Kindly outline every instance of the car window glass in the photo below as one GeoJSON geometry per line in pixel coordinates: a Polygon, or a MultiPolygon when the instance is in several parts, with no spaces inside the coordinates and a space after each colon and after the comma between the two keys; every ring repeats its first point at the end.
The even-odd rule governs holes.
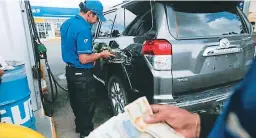
{"type": "Polygon", "coordinates": [[[124,9],[125,11],[124,15],[125,13],[125,27],[129,26],[133,20],[138,16],[136,15],[130,11],[126,9],[124,9]]]}
{"type": "MultiPolygon", "coordinates": [[[[126,27],[127,26],[136,18],[136,15],[134,14],[130,11],[124,8],[122,8],[117,11],[117,15],[114,25],[113,31],[118,31],[121,35],[122,34],[126,27]]],[[[112,32],[114,33],[116,32],[112,32]]]]}
{"type": "Polygon", "coordinates": [[[124,20],[125,22],[124,17],[124,9],[122,8],[116,11],[116,18],[114,22],[114,25],[112,31],[111,37],[117,37],[124,31],[125,27],[124,24],[125,26],[124,20]]]}
{"type": "Polygon", "coordinates": [[[208,9],[197,8],[201,5],[197,4],[193,5],[194,4],[190,4],[189,8],[182,8],[185,6],[180,4],[175,4],[174,3],[173,8],[168,8],[168,13],[170,17],[169,20],[169,28],[171,33],[173,33],[175,28],[175,36],[178,38],[199,37],[210,36],[231,35],[242,34],[246,33],[246,30],[243,23],[241,18],[235,6],[222,9],[221,6],[213,8],[214,7],[209,4],[210,5],[203,5],[209,7],[208,9]]]}
{"type": "Polygon", "coordinates": [[[99,37],[110,37],[111,35],[111,30],[113,26],[114,21],[116,16],[116,12],[111,12],[113,13],[106,14],[105,17],[106,18],[106,22],[102,22],[101,27],[99,34],[99,37]]]}
{"type": "MultiPolygon", "coordinates": [[[[134,25],[134,23],[135,25],[138,19],[139,21],[140,15],[135,15],[134,13],[135,18],[127,25],[125,26],[127,26],[123,32],[123,35],[127,36],[131,35],[129,33],[131,29],[134,25]]],[[[132,12],[131,11],[131,13],[132,13],[132,12]]]]}
{"type": "MultiPolygon", "coordinates": [[[[143,2],[139,2],[129,6],[127,9],[129,12],[133,14],[132,17],[129,22],[130,22],[129,24],[123,33],[123,35],[130,36],[139,36],[143,35],[149,31],[152,27],[152,18],[151,5],[149,1],[145,1],[143,2]],[[132,19],[134,20],[131,20],[132,19]]],[[[131,15],[132,14],[127,14],[125,17],[129,19],[131,15]]]]}
{"type": "Polygon", "coordinates": [[[151,14],[152,16],[150,9],[148,12],[143,15],[138,16],[138,18],[129,31],[128,35],[131,36],[139,36],[143,35],[149,31],[152,27],[152,18],[151,14]]]}
{"type": "Polygon", "coordinates": [[[105,30],[105,32],[105,33],[102,33],[101,37],[117,37],[121,35],[125,29],[127,25],[128,25],[133,21],[136,16],[131,12],[126,9],[122,8],[120,8],[115,13],[112,13],[105,18],[108,18],[112,21],[108,21],[108,23],[104,23],[102,27],[103,27],[102,30],[105,30]],[[116,18],[115,16],[116,14],[116,18]],[[109,28],[107,29],[105,28],[109,28]]]}
{"type": "Polygon", "coordinates": [[[98,23],[96,23],[92,25],[91,32],[93,37],[95,37],[96,30],[98,25],[98,23]]]}

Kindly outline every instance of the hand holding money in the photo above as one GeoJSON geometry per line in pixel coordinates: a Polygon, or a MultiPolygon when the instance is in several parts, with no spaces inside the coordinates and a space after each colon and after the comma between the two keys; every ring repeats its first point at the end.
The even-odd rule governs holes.
{"type": "Polygon", "coordinates": [[[145,116],[149,116],[154,117],[153,111],[152,110],[146,98],[147,97],[142,97],[131,103],[125,107],[125,112],[116,116],[113,117],[93,131],[88,137],[89,138],[186,138],[174,130],[167,124],[164,121],[166,120],[159,121],[161,120],[154,120],[155,122],[150,121],[152,122],[147,123],[145,122],[143,117],[145,116]]]}
{"type": "Polygon", "coordinates": [[[175,131],[168,125],[166,124],[164,120],[155,122],[152,124],[144,122],[144,121],[143,117],[148,116],[154,116],[153,113],[153,112],[146,98],[144,97],[138,99],[137,100],[130,104],[125,107],[125,111],[127,112],[131,119],[135,127],[142,132],[145,132],[150,134],[155,138],[183,138],[185,137],[175,131]]]}
{"type": "Polygon", "coordinates": [[[173,129],[187,138],[195,138],[199,137],[200,131],[200,119],[198,115],[197,114],[193,114],[183,109],[179,108],[175,106],[163,105],[152,105],[151,107],[154,113],[155,114],[144,117],[144,121],[148,123],[152,123],[165,122],[173,128],[173,129]]]}

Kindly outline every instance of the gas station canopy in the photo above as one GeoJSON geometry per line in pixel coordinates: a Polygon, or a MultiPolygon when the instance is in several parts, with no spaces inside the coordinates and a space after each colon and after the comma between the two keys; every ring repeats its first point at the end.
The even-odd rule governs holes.
{"type": "Polygon", "coordinates": [[[69,18],[73,16],[78,13],[79,13],[79,9],[77,8],[66,8],[52,7],[48,7],[36,6],[32,6],[32,10],[33,16],[38,17],[52,17],[65,18],[69,18]]]}

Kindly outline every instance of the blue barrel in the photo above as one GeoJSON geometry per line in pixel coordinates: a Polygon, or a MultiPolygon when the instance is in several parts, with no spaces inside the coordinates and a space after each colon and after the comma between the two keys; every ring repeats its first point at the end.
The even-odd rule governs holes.
{"type": "Polygon", "coordinates": [[[17,65],[14,70],[9,71],[5,71],[5,73],[2,77],[2,82],[0,85],[0,108],[1,122],[5,122],[8,123],[21,125],[30,128],[34,130],[36,129],[35,124],[35,119],[32,110],[30,95],[30,91],[28,86],[28,82],[27,78],[24,64],[20,64],[22,65],[17,65]]]}

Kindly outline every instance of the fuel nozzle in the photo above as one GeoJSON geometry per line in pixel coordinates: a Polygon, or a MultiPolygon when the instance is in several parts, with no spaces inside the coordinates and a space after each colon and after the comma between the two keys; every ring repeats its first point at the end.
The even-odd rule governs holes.
{"type": "Polygon", "coordinates": [[[45,45],[43,44],[39,44],[41,43],[37,44],[38,52],[39,55],[37,55],[41,58],[39,59],[46,59],[47,57],[47,49],[45,45]]]}
{"type": "Polygon", "coordinates": [[[94,51],[95,53],[99,53],[105,50],[107,50],[111,53],[115,55],[115,57],[110,57],[106,59],[103,59],[107,62],[112,63],[122,63],[126,62],[127,56],[120,48],[116,47],[113,46],[113,45],[110,47],[111,46],[105,43],[95,43],[94,46],[94,51]]]}

